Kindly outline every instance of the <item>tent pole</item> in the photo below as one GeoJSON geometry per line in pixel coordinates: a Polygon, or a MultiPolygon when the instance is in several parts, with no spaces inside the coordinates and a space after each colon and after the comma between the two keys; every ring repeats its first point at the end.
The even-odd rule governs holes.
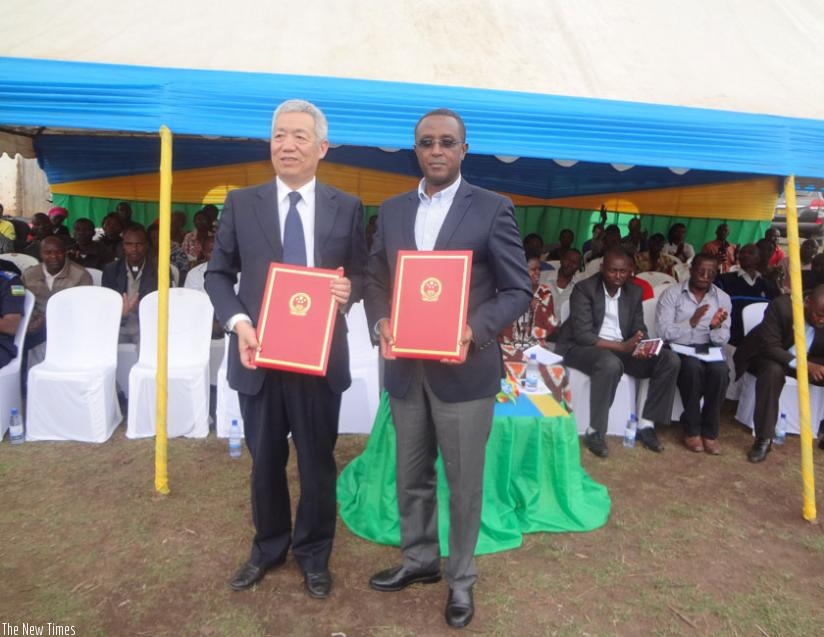
{"type": "Polygon", "coordinates": [[[802,514],[805,520],[812,522],[816,521],[816,513],[812,451],[813,441],[811,423],[807,358],[807,351],[801,277],[801,270],[794,175],[785,178],[784,188],[787,217],[787,229],[790,270],[790,281],[793,317],[793,327],[796,358],[801,458],[801,473],[803,489],[803,507],[802,514]]]}
{"type": "Polygon", "coordinates": [[[158,271],[157,366],[156,389],[156,431],[155,454],[155,490],[164,495],[169,493],[167,466],[167,439],[168,323],[170,271],[170,232],[172,173],[172,134],[168,126],[162,125],[160,129],[161,152],[160,163],[159,224],[159,243],[157,265],[158,271]]]}

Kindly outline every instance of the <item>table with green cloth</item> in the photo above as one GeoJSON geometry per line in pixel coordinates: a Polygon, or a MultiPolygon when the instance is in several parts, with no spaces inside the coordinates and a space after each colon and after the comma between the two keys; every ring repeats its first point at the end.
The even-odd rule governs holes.
{"type": "MultiPolygon", "coordinates": [[[[496,403],[493,424],[487,446],[484,476],[484,496],[480,534],[475,554],[493,553],[520,547],[524,533],[589,531],[602,526],[607,521],[611,504],[607,489],[590,478],[580,464],[580,450],[575,420],[549,395],[529,396],[522,393],[515,402],[496,403]]],[[[388,396],[384,391],[372,431],[363,452],[344,468],[337,482],[337,496],[342,519],[353,533],[379,543],[398,546],[400,542],[400,525],[396,494],[395,469],[395,431],[390,412],[388,396]]],[[[449,495],[441,458],[437,460],[439,535],[442,555],[448,555],[449,495]]]]}

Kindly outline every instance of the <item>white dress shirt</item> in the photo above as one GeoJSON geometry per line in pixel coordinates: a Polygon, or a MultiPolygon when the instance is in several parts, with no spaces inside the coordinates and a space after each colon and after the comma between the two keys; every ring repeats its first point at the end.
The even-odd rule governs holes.
{"type": "Polygon", "coordinates": [[[604,319],[598,335],[600,339],[619,342],[625,340],[621,331],[619,316],[619,301],[621,294],[621,288],[619,287],[614,296],[610,296],[605,286],[603,286],[605,301],[605,310],[604,319]]]}
{"type": "Polygon", "coordinates": [[[461,182],[460,174],[454,183],[430,197],[425,193],[425,178],[420,181],[418,187],[419,204],[415,220],[415,239],[418,250],[433,250],[436,240],[446,216],[453,202],[457,190],[461,182]]]}

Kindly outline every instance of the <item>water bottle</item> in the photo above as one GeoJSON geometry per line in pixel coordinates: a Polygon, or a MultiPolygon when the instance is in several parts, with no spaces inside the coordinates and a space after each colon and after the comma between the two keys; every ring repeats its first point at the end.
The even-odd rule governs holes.
{"type": "Polygon", "coordinates": [[[637,416],[632,412],[628,420],[623,439],[623,446],[627,448],[634,448],[636,440],[637,424],[637,416]]]}
{"type": "Polygon", "coordinates": [[[233,418],[229,433],[229,454],[231,458],[239,458],[241,455],[241,441],[242,437],[239,425],[237,420],[233,418]]]}
{"type": "Polygon", "coordinates": [[[783,445],[785,441],[787,429],[786,414],[781,412],[780,417],[775,429],[775,435],[774,433],[773,443],[777,445],[783,445]]]}
{"type": "Polygon", "coordinates": [[[538,387],[538,381],[540,373],[539,366],[535,353],[531,353],[528,359],[525,374],[525,389],[528,391],[536,391],[538,387]]]}
{"type": "Polygon", "coordinates": [[[17,409],[12,407],[10,416],[9,431],[10,440],[12,444],[22,444],[24,441],[24,429],[22,420],[17,409]]]}

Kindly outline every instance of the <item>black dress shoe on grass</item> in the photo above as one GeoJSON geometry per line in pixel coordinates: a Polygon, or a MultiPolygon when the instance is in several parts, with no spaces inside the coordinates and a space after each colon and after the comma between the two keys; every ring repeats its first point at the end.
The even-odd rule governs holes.
{"type": "Polygon", "coordinates": [[[608,457],[608,447],[603,433],[596,431],[584,435],[584,442],[586,447],[595,455],[602,458],[608,457]]]}
{"type": "Polygon", "coordinates": [[[230,582],[230,586],[233,590],[238,591],[245,590],[251,587],[262,579],[268,569],[264,566],[255,564],[251,561],[247,561],[239,567],[230,582]]]}
{"type": "Polygon", "coordinates": [[[648,427],[644,428],[639,428],[637,431],[636,437],[643,445],[643,446],[652,451],[658,453],[662,452],[664,449],[663,445],[659,441],[656,433],[654,427],[648,427]]]}
{"type": "Polygon", "coordinates": [[[450,588],[445,611],[445,618],[448,625],[455,628],[462,628],[468,625],[474,616],[474,602],[471,588],[464,590],[454,590],[450,588]]]}
{"type": "Polygon", "coordinates": [[[747,455],[748,460],[753,463],[758,463],[764,461],[771,448],[772,442],[771,438],[756,438],[754,443],[747,455]]]}
{"type": "Polygon", "coordinates": [[[441,575],[439,570],[434,570],[428,571],[413,569],[401,565],[397,567],[384,570],[371,577],[369,583],[371,588],[383,592],[394,592],[399,591],[414,583],[420,583],[424,584],[435,583],[441,580],[441,575]]]}
{"type": "Polygon", "coordinates": [[[313,598],[322,599],[328,597],[331,591],[332,585],[332,580],[330,572],[326,570],[315,572],[304,572],[304,582],[307,593],[313,598]]]}

